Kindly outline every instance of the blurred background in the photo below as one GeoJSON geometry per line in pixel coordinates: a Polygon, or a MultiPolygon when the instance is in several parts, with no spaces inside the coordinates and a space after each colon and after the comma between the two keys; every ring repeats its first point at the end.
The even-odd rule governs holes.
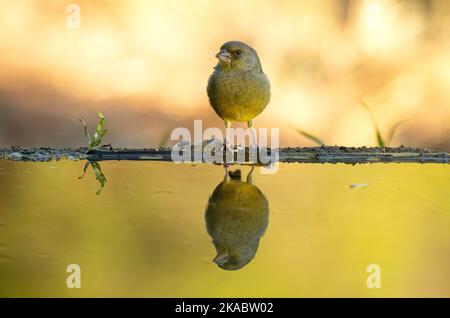
{"type": "Polygon", "coordinates": [[[257,0],[235,1],[170,1],[118,0],[100,1],[0,0],[0,148],[13,145],[32,146],[83,146],[85,141],[78,118],[83,118],[92,129],[97,121],[96,112],[101,110],[105,114],[109,131],[105,142],[118,146],[137,147],[155,147],[168,145],[169,131],[180,126],[192,128],[194,119],[202,119],[204,127],[223,127],[222,123],[209,106],[206,91],[207,80],[217,62],[214,56],[223,42],[237,40],[245,41],[257,50],[272,84],[272,98],[268,108],[255,120],[255,127],[280,127],[281,146],[310,146],[314,143],[295,130],[301,129],[320,138],[328,145],[373,146],[377,143],[369,112],[361,104],[362,100],[369,106],[382,133],[386,136],[400,122],[390,144],[450,150],[450,2],[445,0],[379,0],[265,1],[257,0]],[[67,20],[72,15],[66,8],[73,2],[80,6],[80,28],[68,27],[67,20]]]}

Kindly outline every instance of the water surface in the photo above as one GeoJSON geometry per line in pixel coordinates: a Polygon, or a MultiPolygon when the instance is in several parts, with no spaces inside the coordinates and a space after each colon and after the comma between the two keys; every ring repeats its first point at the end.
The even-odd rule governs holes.
{"type": "Polygon", "coordinates": [[[100,195],[95,195],[99,185],[90,167],[83,179],[79,179],[85,162],[64,161],[45,163],[17,162],[0,160],[0,296],[79,297],[93,296],[186,297],[290,297],[340,296],[373,297],[450,296],[450,171],[448,165],[428,164],[385,164],[359,165],[281,164],[278,173],[264,176],[257,167],[247,184],[248,166],[232,166],[228,170],[242,169],[241,182],[235,174],[231,186],[223,187],[225,171],[221,166],[202,164],[195,165],[152,162],[102,162],[100,167],[108,180],[100,195]],[[67,264],[79,264],[81,268],[81,289],[66,288],[67,264]],[[366,284],[368,264],[378,264],[381,268],[381,289],[369,289],[366,284]],[[222,248],[234,255],[234,267],[212,262],[222,248]]]}

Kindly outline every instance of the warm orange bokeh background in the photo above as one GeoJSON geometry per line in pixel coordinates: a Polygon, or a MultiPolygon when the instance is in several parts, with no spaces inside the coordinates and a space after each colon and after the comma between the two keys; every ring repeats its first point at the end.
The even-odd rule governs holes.
{"type": "Polygon", "coordinates": [[[272,100],[267,109],[255,122],[255,127],[280,127],[282,145],[313,145],[310,141],[298,134],[293,127],[299,127],[323,139],[326,143],[355,146],[375,145],[375,137],[368,113],[360,106],[360,99],[364,99],[374,112],[381,130],[386,134],[396,122],[406,120],[398,129],[392,143],[450,150],[450,2],[425,0],[407,1],[354,1],[350,0],[320,1],[166,1],[122,0],[98,1],[0,0],[0,146],[18,145],[33,146],[79,146],[85,142],[77,119],[83,116],[91,126],[95,124],[95,111],[103,111],[107,119],[109,134],[106,141],[118,146],[157,146],[166,144],[168,132],[178,126],[191,127],[193,119],[203,119],[205,126],[223,126],[209,106],[205,90],[207,80],[216,62],[214,56],[221,44],[228,40],[243,40],[258,50],[265,71],[272,81],[272,100]],[[73,29],[66,27],[67,6],[72,1],[81,7],[81,28],[73,29]]]}

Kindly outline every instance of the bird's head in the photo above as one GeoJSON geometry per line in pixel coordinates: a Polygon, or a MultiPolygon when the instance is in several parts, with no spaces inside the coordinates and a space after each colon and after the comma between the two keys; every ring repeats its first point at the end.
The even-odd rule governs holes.
{"type": "Polygon", "coordinates": [[[259,243],[259,236],[257,238],[248,242],[238,242],[239,244],[234,244],[230,246],[222,246],[220,243],[213,241],[214,245],[216,246],[217,254],[213,261],[221,268],[225,270],[232,271],[237,270],[242,268],[250,262],[255,256],[259,243]]]}
{"type": "Polygon", "coordinates": [[[224,69],[228,69],[248,71],[262,71],[260,61],[256,51],[251,47],[243,42],[235,41],[229,41],[222,45],[220,52],[215,55],[219,60],[218,66],[224,69]]]}

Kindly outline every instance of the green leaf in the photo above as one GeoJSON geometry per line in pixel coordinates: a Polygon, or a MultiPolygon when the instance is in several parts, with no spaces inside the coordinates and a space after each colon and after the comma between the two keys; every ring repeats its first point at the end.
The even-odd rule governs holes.
{"type": "Polygon", "coordinates": [[[99,123],[97,125],[96,129],[92,138],[88,132],[86,124],[83,119],[79,119],[79,121],[83,124],[84,128],[84,132],[87,139],[87,145],[89,150],[92,150],[97,148],[101,145],[102,139],[105,135],[106,135],[107,131],[104,127],[105,123],[105,119],[104,115],[100,112],[98,112],[98,115],[100,119],[99,123]]]}
{"type": "Polygon", "coordinates": [[[371,121],[376,133],[377,143],[380,148],[384,148],[386,143],[385,142],[380,131],[375,117],[374,114],[370,108],[365,102],[365,101],[361,99],[360,101],[362,106],[366,109],[369,114],[371,121]]]}
{"type": "Polygon", "coordinates": [[[83,170],[83,174],[78,178],[81,179],[85,176],[85,175],[88,167],[90,163],[88,160],[85,165],[83,170]]]}
{"type": "Polygon", "coordinates": [[[324,145],[324,142],[322,140],[315,136],[310,133],[298,128],[296,128],[296,130],[297,132],[315,143],[320,146],[324,145]]]}
{"type": "Polygon", "coordinates": [[[96,194],[99,195],[104,187],[107,181],[107,180],[101,169],[101,167],[99,163],[95,161],[87,161],[84,167],[82,176],[79,177],[79,179],[83,178],[89,165],[91,166],[94,172],[96,179],[100,184],[100,188],[96,191],[96,194]]]}
{"type": "Polygon", "coordinates": [[[107,181],[107,180],[101,169],[100,164],[97,162],[91,162],[92,167],[94,171],[97,180],[100,184],[100,188],[97,190],[96,194],[99,195],[104,187],[107,181]]]}

